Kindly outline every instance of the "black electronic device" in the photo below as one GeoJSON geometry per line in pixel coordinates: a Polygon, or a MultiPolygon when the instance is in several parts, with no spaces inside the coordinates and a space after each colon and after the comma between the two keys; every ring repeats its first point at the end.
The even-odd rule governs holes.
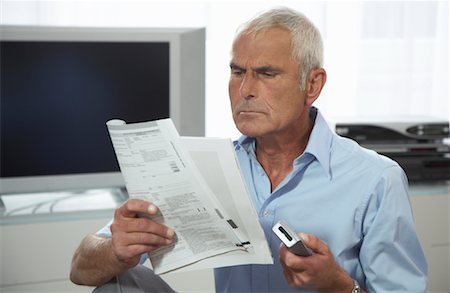
{"type": "Polygon", "coordinates": [[[449,121],[430,117],[426,118],[422,117],[418,118],[410,117],[406,119],[397,118],[393,120],[349,119],[338,119],[335,125],[336,133],[342,136],[350,138],[358,142],[361,146],[373,150],[394,160],[403,168],[411,182],[445,180],[450,180],[450,145],[446,140],[450,138],[449,131],[449,121]]]}
{"type": "Polygon", "coordinates": [[[408,143],[423,143],[440,142],[444,139],[449,137],[449,122],[434,119],[429,121],[405,122],[398,121],[374,122],[366,122],[362,121],[350,122],[342,122],[336,123],[336,132],[343,136],[349,137],[361,143],[379,144],[408,143]]]}

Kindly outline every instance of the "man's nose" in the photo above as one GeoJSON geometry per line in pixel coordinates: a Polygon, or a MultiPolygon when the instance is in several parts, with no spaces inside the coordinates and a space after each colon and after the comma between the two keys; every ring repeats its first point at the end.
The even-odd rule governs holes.
{"type": "Polygon", "coordinates": [[[251,72],[247,72],[244,76],[241,81],[240,88],[240,94],[241,98],[249,99],[255,97],[256,95],[256,90],[255,85],[256,87],[256,82],[254,77],[251,72]]]}

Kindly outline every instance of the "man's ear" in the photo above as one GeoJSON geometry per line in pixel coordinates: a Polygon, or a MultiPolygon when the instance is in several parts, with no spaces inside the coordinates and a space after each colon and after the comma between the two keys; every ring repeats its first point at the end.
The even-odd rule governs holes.
{"type": "Polygon", "coordinates": [[[320,93],[326,82],[326,71],[322,68],[315,68],[311,69],[307,77],[306,82],[306,98],[305,103],[310,106],[312,105],[315,100],[319,97],[320,93]]]}

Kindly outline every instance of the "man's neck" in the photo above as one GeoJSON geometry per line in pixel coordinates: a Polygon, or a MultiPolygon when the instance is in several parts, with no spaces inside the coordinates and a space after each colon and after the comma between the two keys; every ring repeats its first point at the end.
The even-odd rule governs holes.
{"type": "Polygon", "coordinates": [[[272,192],[292,170],[294,160],[302,154],[306,148],[312,128],[313,124],[309,119],[305,123],[309,126],[300,128],[298,130],[287,133],[256,138],[256,155],[258,160],[268,176],[271,182],[271,186],[272,192]]]}

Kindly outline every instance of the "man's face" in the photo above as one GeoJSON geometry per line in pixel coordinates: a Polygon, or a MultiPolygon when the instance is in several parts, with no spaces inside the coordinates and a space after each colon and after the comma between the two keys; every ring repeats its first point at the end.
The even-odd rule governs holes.
{"type": "Polygon", "coordinates": [[[237,39],[233,45],[231,66],[231,74],[229,82],[229,92],[234,121],[241,133],[254,137],[261,137],[276,134],[291,134],[297,132],[300,127],[305,127],[305,115],[308,115],[305,103],[305,95],[299,85],[299,65],[291,57],[291,36],[288,31],[280,28],[273,28],[254,35],[243,35],[237,39]]]}

